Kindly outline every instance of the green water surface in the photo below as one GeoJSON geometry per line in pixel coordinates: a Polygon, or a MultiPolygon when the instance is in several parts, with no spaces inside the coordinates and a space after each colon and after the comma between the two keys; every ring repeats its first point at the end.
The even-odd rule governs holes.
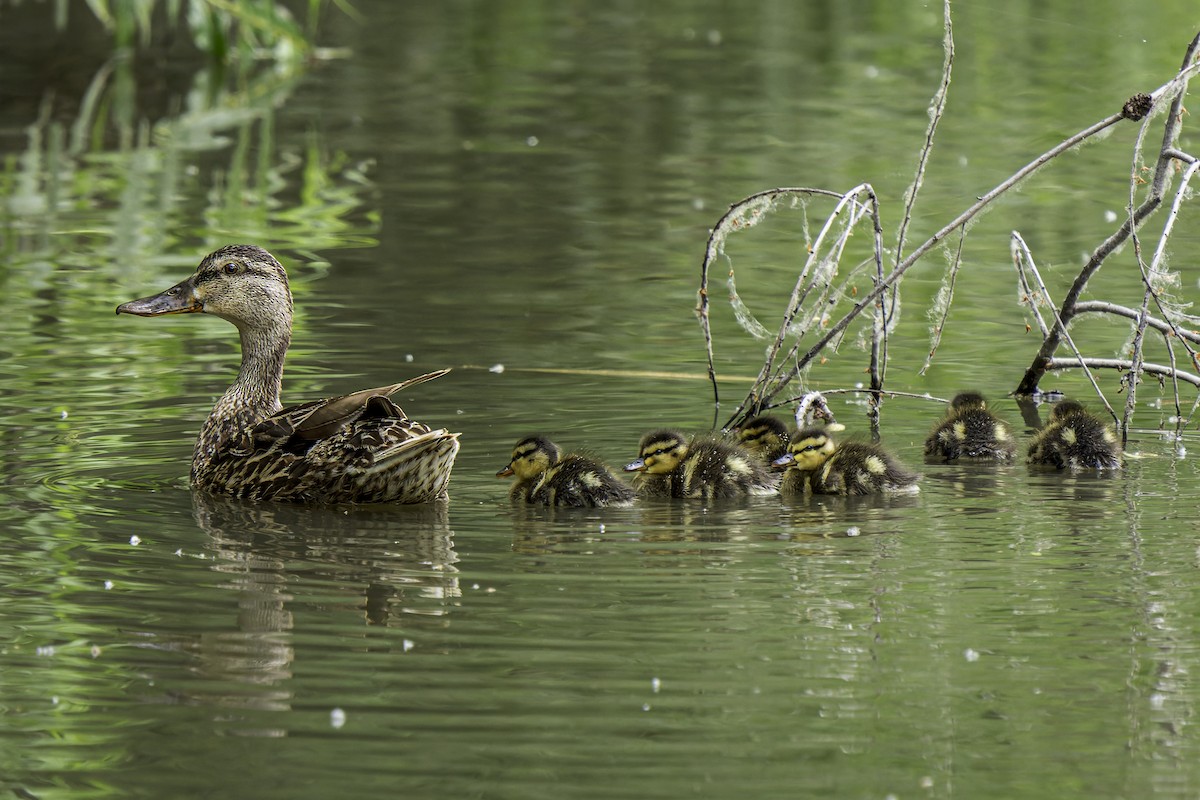
{"type": "MultiPolygon", "coordinates": [[[[707,232],[731,202],[770,186],[876,187],[891,242],[943,63],[941,5],[921,2],[354,2],[358,18],[327,7],[316,40],[341,50],[291,64],[235,64],[220,72],[165,27],[134,53],[116,57],[84,3],[56,30],[53,3],[0,3],[0,411],[0,787],[21,797],[932,798],[1195,797],[1200,790],[1200,739],[1192,726],[1200,699],[1197,433],[1160,434],[1175,413],[1169,389],[1143,385],[1125,471],[1103,475],[922,463],[921,444],[941,406],[904,398],[886,404],[883,440],[924,476],[915,497],[751,499],[715,505],[662,501],[613,510],[512,509],[496,473],[518,438],[535,431],[619,465],[633,459],[640,433],[665,424],[703,431],[715,418],[694,296],[707,232]],[[115,304],[172,285],[218,244],[251,240],[275,251],[291,272],[298,311],[284,401],[344,393],[450,365],[454,372],[399,399],[414,417],[464,434],[446,506],[331,509],[246,504],[190,494],[185,477],[196,429],[237,368],[237,336],[221,319],[113,317],[115,304]]],[[[1173,76],[1200,19],[1192,2],[959,3],[954,6],[956,57],[947,110],[909,237],[918,243],[1026,161],[1173,76]]],[[[966,386],[984,391],[1025,440],[1032,428],[1008,397],[1040,342],[1018,303],[1008,235],[1020,230],[1058,296],[1127,203],[1135,124],[1127,123],[1025,184],[973,226],[942,346],[925,376],[931,306],[947,261],[936,252],[906,276],[888,388],[943,398],[966,386]]],[[[716,351],[726,413],[757,371],[766,345],[738,330],[720,279],[731,262],[751,309],[773,327],[804,257],[804,232],[824,215],[783,212],[732,239],[714,275],[716,351]]],[[[851,388],[867,379],[854,334],[807,378],[818,388],[851,388]]],[[[1129,247],[1093,283],[1093,297],[1138,306],[1141,282],[1129,247]]],[[[1196,294],[1196,213],[1184,206],[1170,253],[1185,299],[1196,294]]],[[[1096,356],[1112,356],[1128,327],[1092,319],[1075,329],[1096,356]]],[[[836,394],[833,408],[854,434],[867,431],[861,397],[836,394]]],[[[1081,375],[1063,373],[1044,383],[1098,404],[1081,375]]],[[[1118,375],[1099,375],[1106,396],[1123,404],[1118,375]]]]}

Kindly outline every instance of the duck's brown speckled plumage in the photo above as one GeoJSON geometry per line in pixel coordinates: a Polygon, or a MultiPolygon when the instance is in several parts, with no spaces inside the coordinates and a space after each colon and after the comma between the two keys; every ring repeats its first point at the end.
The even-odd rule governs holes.
{"type": "Polygon", "coordinates": [[[280,399],[284,356],[291,339],[292,301],[285,270],[267,251],[252,245],[228,245],[208,255],[190,278],[157,295],[120,305],[116,312],[150,316],[178,313],[210,313],[228,320],[239,328],[243,358],[237,379],[221,397],[202,426],[194,449],[191,478],[193,488],[245,498],[321,503],[424,502],[444,497],[458,447],[458,434],[431,428],[408,418],[389,397],[400,390],[443,375],[446,369],[400,383],[282,409],[280,399]]]}
{"type": "Polygon", "coordinates": [[[633,489],[621,480],[605,465],[591,458],[576,454],[562,455],[561,448],[543,436],[532,436],[521,440],[514,446],[509,464],[497,472],[497,477],[517,477],[510,490],[510,500],[537,505],[568,507],[597,507],[630,505],[635,497],[633,489]]]}

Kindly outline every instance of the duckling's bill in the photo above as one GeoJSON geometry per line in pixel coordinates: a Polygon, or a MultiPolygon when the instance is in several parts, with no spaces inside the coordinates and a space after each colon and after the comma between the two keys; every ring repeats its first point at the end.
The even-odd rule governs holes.
{"type": "Polygon", "coordinates": [[[624,466],[623,470],[627,472],[644,472],[647,466],[643,458],[638,458],[638,459],[624,466]]]}

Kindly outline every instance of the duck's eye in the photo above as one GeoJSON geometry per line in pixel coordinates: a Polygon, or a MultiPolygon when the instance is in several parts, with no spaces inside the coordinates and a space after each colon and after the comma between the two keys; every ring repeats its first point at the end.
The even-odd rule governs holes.
{"type": "Polygon", "coordinates": [[[229,275],[233,275],[238,273],[239,269],[238,263],[234,262],[228,262],[223,265],[222,269],[225,274],[229,275]]]}

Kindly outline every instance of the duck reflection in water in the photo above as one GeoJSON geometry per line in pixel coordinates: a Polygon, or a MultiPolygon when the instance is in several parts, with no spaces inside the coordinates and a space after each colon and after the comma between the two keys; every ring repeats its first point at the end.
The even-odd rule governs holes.
{"type": "MultiPolygon", "coordinates": [[[[443,626],[436,620],[456,605],[461,594],[445,502],[415,506],[330,507],[310,508],[285,504],[255,503],[193,491],[193,518],[208,538],[200,553],[179,552],[180,557],[202,557],[219,576],[215,588],[229,590],[237,612],[231,620],[218,608],[180,609],[175,627],[160,627],[140,642],[156,649],[192,653],[199,666],[193,671],[204,679],[168,690],[160,698],[165,702],[220,708],[222,721],[243,735],[283,736],[287,730],[241,727],[227,709],[280,711],[291,709],[294,619],[292,607],[300,595],[311,605],[310,595],[344,596],[344,603],[322,603],[321,612],[335,618],[364,615],[367,625],[394,625],[404,613],[404,627],[443,626]]],[[[405,640],[393,635],[366,640],[382,650],[403,649],[405,640]]]]}
{"type": "Polygon", "coordinates": [[[444,614],[461,595],[446,502],[406,506],[307,507],[273,503],[254,503],[195,491],[193,495],[196,521],[209,537],[218,559],[218,570],[242,570],[248,560],[269,559],[288,580],[287,565],[305,561],[305,576],[317,576],[339,584],[361,585],[364,599],[359,605],[369,624],[388,625],[397,606],[419,607],[424,615],[444,614]]]}

